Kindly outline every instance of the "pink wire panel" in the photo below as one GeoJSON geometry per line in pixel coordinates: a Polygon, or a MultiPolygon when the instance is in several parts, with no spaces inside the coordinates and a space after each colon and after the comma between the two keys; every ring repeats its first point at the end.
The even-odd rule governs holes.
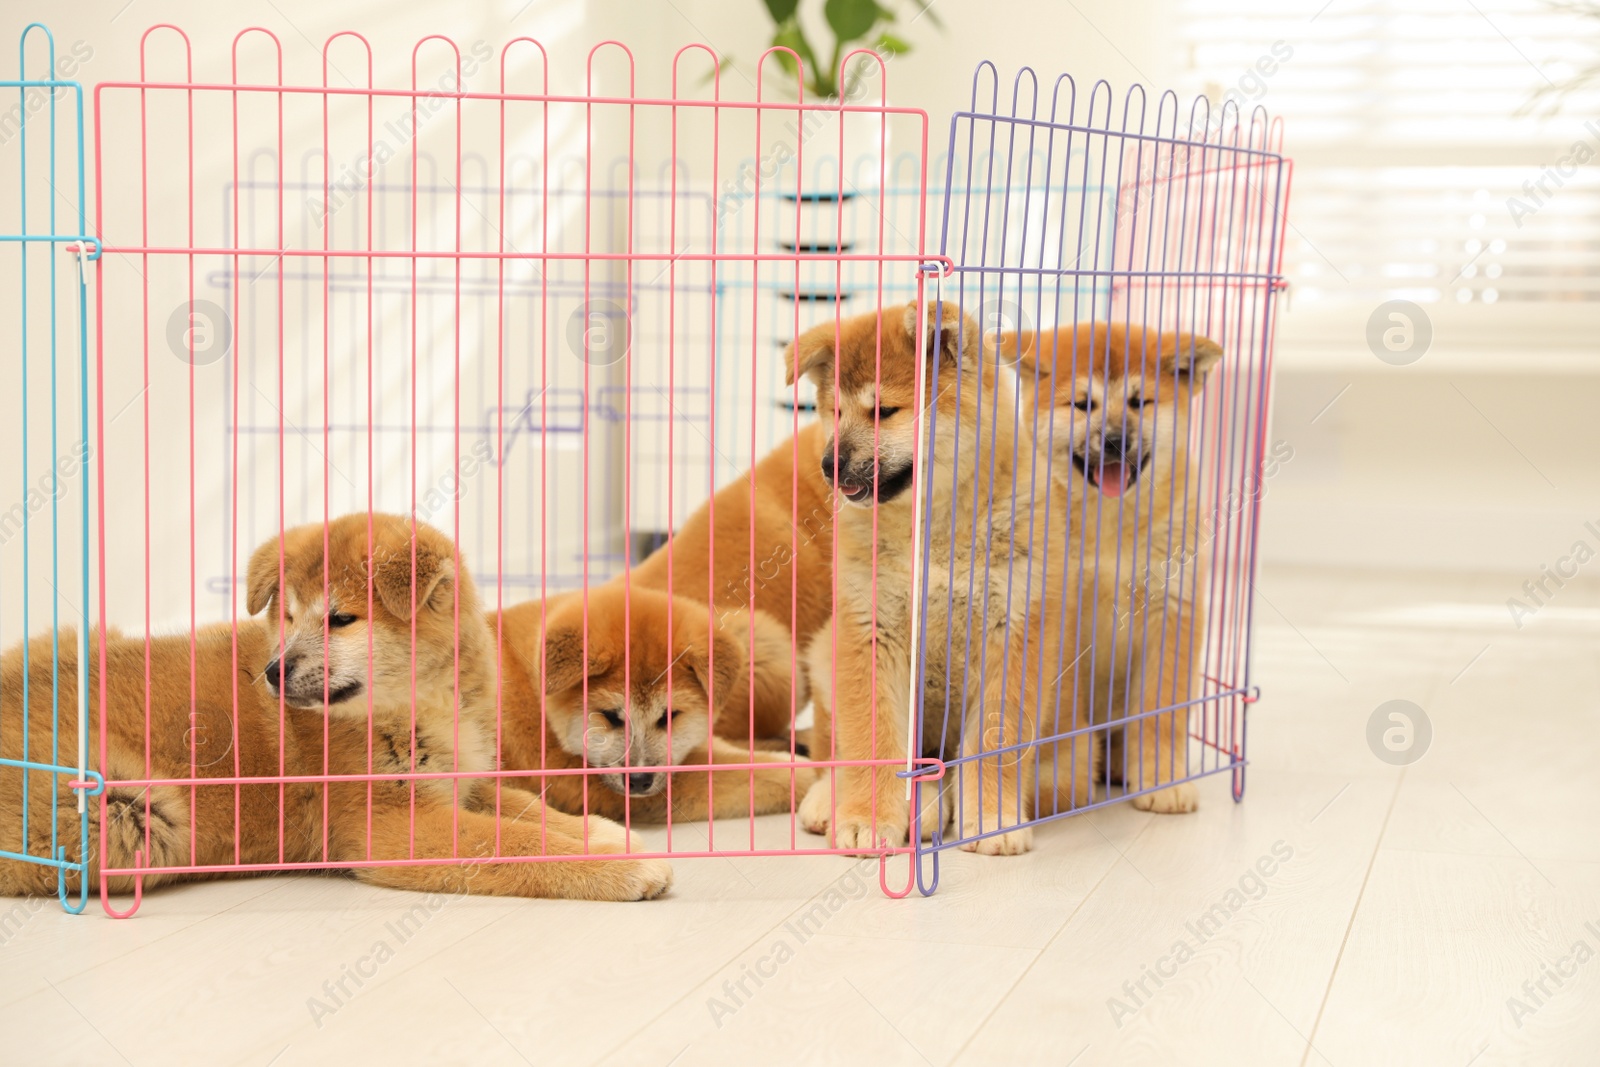
{"type": "MultiPolygon", "coordinates": [[[[513,788],[550,796],[561,779],[583,779],[578,815],[595,811],[604,776],[672,773],[670,789],[714,769],[705,762],[639,764],[629,753],[618,766],[483,771],[421,765],[416,623],[412,628],[410,753],[402,770],[384,770],[369,718],[366,768],[335,768],[325,725],[319,767],[288,769],[297,712],[279,698],[265,772],[240,721],[265,668],[249,659],[251,553],[305,523],[326,530],[343,516],[399,515],[447,535],[486,612],[576,597],[586,624],[597,589],[621,577],[629,616],[632,568],[726,484],[801,427],[802,404],[774,404],[783,380],[781,350],[817,317],[801,286],[820,274],[837,297],[845,271],[876,280],[853,291],[865,308],[897,298],[889,289],[948,266],[927,252],[926,113],[887,105],[881,66],[876,91],[847,105],[728,99],[712,52],[693,46],[676,56],[671,96],[638,95],[631,52],[612,41],[589,52],[582,87],[552,90],[543,46],[521,37],[499,51],[428,37],[412,53],[408,84],[374,86],[371,48],[355,33],[330,37],[315,84],[285,81],[281,42],[261,28],[240,32],[224,65],[202,63],[178,28],[158,25],[145,35],[139,79],[94,88],[95,227],[105,246],[95,270],[99,622],[114,630],[93,649],[102,703],[115,670],[141,672],[135,720],[99,734],[102,903],[114,915],[112,888],[172,876],[569,858],[511,853],[423,855],[416,834],[416,793],[437,784],[490,780],[498,813],[513,788]],[[338,789],[404,783],[412,792],[412,839],[395,854],[368,843],[362,855],[334,854],[329,797],[338,789]],[[274,842],[241,833],[251,804],[309,792],[322,813],[309,835],[278,815],[274,842]],[[152,732],[172,691],[170,642],[157,632],[181,631],[190,726],[178,747],[152,732]],[[881,220],[891,199],[910,214],[909,237],[866,226],[845,248],[807,245],[804,225],[842,233],[847,213],[881,220]],[[813,184],[813,158],[849,145],[866,144],[878,176],[855,186],[835,167],[813,184]],[[220,639],[242,679],[226,708],[211,707],[203,678],[220,639]],[[184,861],[159,847],[162,796],[192,812],[184,861]],[[143,842],[133,863],[111,864],[105,839],[130,827],[143,842]],[[196,861],[208,829],[231,841],[227,855],[196,861]],[[755,317],[775,290],[791,293],[783,315],[755,317]],[[912,163],[887,182],[890,141],[912,163]],[[132,733],[143,755],[113,752],[112,736],[132,733]]],[[[800,832],[791,814],[687,822],[670,815],[647,827],[625,791],[618,821],[652,835],[621,852],[632,858],[834,853],[827,839],[800,832]]],[[[807,762],[789,753],[757,760],[753,731],[742,762],[717,760],[715,771],[743,775],[753,811],[757,772],[788,774],[791,810],[818,769],[864,763],[905,767],[904,758],[807,762]]],[[[545,730],[544,708],[530,727],[497,691],[491,728],[497,748],[511,730],[545,730]]],[[[463,598],[456,598],[453,736],[463,736],[463,598]]],[[[332,673],[334,575],[324,566],[323,674],[332,673]]],[[[264,616],[271,627],[295,625],[282,590],[264,616]]],[[[362,670],[370,688],[385,665],[369,640],[362,670]]],[[[638,682],[628,643],[622,655],[626,688],[638,682]]],[[[715,591],[673,587],[666,594],[714,600],[715,591]]],[[[754,539],[743,549],[749,571],[762,565],[754,539]]],[[[279,585],[291,581],[288,549],[281,551],[279,585]]],[[[601,716],[584,680],[584,717],[601,716]]]]}
{"type": "MultiPolygon", "coordinates": [[[[101,905],[131,915],[148,883],[247,872],[471,867],[481,862],[868,853],[886,893],[933,892],[941,851],[1010,849],[1033,824],[1127,799],[1178,807],[1193,779],[1228,771],[1240,797],[1253,698],[1249,644],[1260,501],[1275,456],[1265,434],[1290,167],[1278,127],[1261,112],[1042,85],[1029,69],[1006,88],[988,63],[931,157],[926,112],[888,105],[887,69],[875,55],[845,56],[847,104],[765,99],[704,47],[680,50],[665,96],[638,93],[633,54],[607,41],[589,51],[580,83],[554,85],[539,42],[418,42],[405,79],[380,86],[373,70],[389,69],[359,34],[336,34],[310,79],[286,78],[282,44],[270,31],[241,31],[227,52],[199,54],[172,25],[144,35],[138,78],[93,91],[94,619],[83,690],[107,711],[80,791],[98,830],[101,905]],[[909,303],[959,337],[957,364],[1015,390],[937,403],[904,416],[962,456],[1016,441],[1009,463],[1024,473],[999,492],[982,464],[916,464],[917,536],[884,549],[875,508],[865,581],[842,585],[837,512],[827,514],[831,575],[777,568],[789,585],[777,623],[799,628],[801,589],[860,599],[875,621],[882,577],[912,575],[915,603],[908,706],[849,709],[866,726],[865,755],[839,744],[838,645],[809,679],[815,707],[792,689],[785,738],[757,730],[758,665],[799,673],[808,650],[758,644],[755,593],[775,564],[799,558],[820,533],[802,504],[800,431],[840,417],[785,375],[784,353],[810,329],[909,303]],[[868,768],[895,785],[873,793],[873,828],[911,795],[909,841],[837,849],[795,810],[817,773],[868,768]],[[756,505],[754,472],[773,453],[792,464],[787,530],[760,544],[753,529],[706,551],[704,585],[676,579],[674,532],[756,505]],[[335,675],[399,695],[400,726],[343,719],[288,692],[289,647],[321,671],[321,704],[336,705],[335,675]],[[679,686],[750,690],[716,759],[674,741],[679,686]],[[539,795],[538,846],[462,849],[471,801],[499,818],[539,795]],[[574,719],[550,715],[558,622],[576,616],[581,637],[574,719]],[[702,663],[686,650],[657,669],[635,646],[672,642],[693,602],[718,606],[702,663]],[[544,848],[567,815],[606,814],[642,836],[544,848]],[[1092,327],[1181,335],[1157,367],[1092,327]],[[998,644],[973,605],[1040,606],[1034,623],[1009,625],[998,644]],[[1081,358],[1042,367],[1044,335],[1091,330],[1081,358]],[[362,559],[349,586],[351,530],[362,544],[403,532],[393,557],[362,559]],[[418,817],[426,798],[448,795],[452,824],[442,847],[418,817]],[[334,632],[381,609],[403,619],[387,638],[369,624],[358,648],[334,632]],[[375,831],[375,795],[406,797],[397,838],[375,831]],[[515,634],[534,634],[531,663],[507,658],[515,634]],[[983,530],[960,563],[937,546],[983,530]],[[334,736],[359,735],[359,758],[338,759],[334,736]],[[379,574],[402,575],[409,599],[393,602],[379,574]],[[464,751],[522,754],[463,767],[464,751]],[[620,605],[620,644],[597,622],[620,605]]],[[[929,396],[969,381],[927,362],[929,396]]]]}

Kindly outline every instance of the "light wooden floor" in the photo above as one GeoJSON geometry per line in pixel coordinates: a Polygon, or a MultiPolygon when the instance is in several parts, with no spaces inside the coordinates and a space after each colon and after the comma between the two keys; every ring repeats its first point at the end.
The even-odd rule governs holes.
{"type": "Polygon", "coordinates": [[[1263,578],[1256,661],[1263,698],[1250,717],[1251,764],[1246,801],[1232,804],[1224,778],[1205,781],[1199,815],[1154,817],[1122,806],[1048,826],[1024,858],[949,857],[935,897],[888,901],[843,859],[679,861],[673,894],[654,904],[608,905],[468,899],[452,901],[401,936],[394,925],[417,899],[332,878],[260,879],[153,893],[133,921],[64,916],[51,902],[0,932],[0,1060],[8,1064],[646,1064],[1167,1064],[1502,1065],[1600,1063],[1600,587],[1570,585],[1519,632],[1504,607],[1524,576],[1423,579],[1281,570],[1263,578]],[[1430,751],[1405,769],[1379,762],[1364,739],[1370,713],[1392,697],[1423,706],[1434,728],[1430,751]],[[341,980],[352,995],[338,1006],[323,985],[341,980]]]}

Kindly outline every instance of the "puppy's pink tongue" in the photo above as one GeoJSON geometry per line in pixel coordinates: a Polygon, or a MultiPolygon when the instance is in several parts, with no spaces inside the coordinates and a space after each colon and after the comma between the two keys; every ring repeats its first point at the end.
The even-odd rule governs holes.
{"type": "Polygon", "coordinates": [[[1105,495],[1113,498],[1120,497],[1126,490],[1128,473],[1126,465],[1122,463],[1105,463],[1100,466],[1097,488],[1105,495]]]}

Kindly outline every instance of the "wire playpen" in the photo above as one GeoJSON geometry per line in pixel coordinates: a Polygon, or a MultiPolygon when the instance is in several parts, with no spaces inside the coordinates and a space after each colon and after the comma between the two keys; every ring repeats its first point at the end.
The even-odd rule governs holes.
{"type": "MultiPolygon", "coordinates": [[[[949,591],[988,577],[928,575],[941,522],[935,481],[980,476],[917,462],[911,701],[870,709],[870,751],[843,752],[833,677],[812,675],[778,762],[758,762],[754,729],[716,773],[880,771],[913,794],[911,833],[879,844],[885,892],[934,891],[940,854],[1033,824],[1227,773],[1243,795],[1255,555],[1289,175],[1278,123],[1256,110],[1018,74],[977,67],[969,107],[934,127],[923,110],[889,104],[885,62],[868,51],[845,58],[878,89],[824,102],[729,98],[709,48],[679,51],[668,96],[637,94],[632,53],[611,41],[590,52],[582,91],[552,86],[542,45],[521,37],[499,51],[428,37],[413,52],[408,86],[375,86],[372,48],[355,33],[329,38],[316,84],[285,81],[283,47],[264,29],[238,34],[223,72],[202,72],[182,31],[156,26],[143,39],[139,79],[83,86],[57,77],[53,40],[30,26],[15,89],[22,104],[8,142],[17,207],[1,252],[21,331],[15,391],[5,402],[17,504],[0,516],[6,670],[0,681],[0,816],[0,861],[52,871],[63,905],[81,911],[94,884],[113,914],[112,889],[158,875],[403,865],[409,858],[305,858],[277,857],[152,862],[150,793],[230,795],[237,826],[240,789],[484,778],[471,770],[332,773],[241,774],[237,695],[231,737],[203,728],[194,652],[186,685],[195,706],[177,764],[150,756],[152,660],[143,657],[144,762],[115,760],[93,709],[106,706],[107,634],[148,645],[148,635],[250,627],[250,553],[293,527],[378,511],[414,518],[453,538],[485,610],[578,597],[631,575],[723,487],[743,485],[766,455],[790,449],[807,423],[837,421],[805,378],[787,380],[785,355],[808,329],[911,304],[918,315],[975,321],[980,341],[957,360],[990,362],[1012,390],[989,417],[1013,422],[1034,484],[1060,486],[1048,516],[993,495],[981,505],[1032,556],[1058,545],[1063,565],[1045,574],[1065,612],[1044,624],[1070,636],[1023,652],[1047,697],[1019,735],[968,731],[966,717],[994,713],[929,673],[930,643],[981,675],[982,621],[925,622],[960,613],[949,591]],[[1017,803],[968,818],[961,781],[1012,766],[1017,803]],[[117,797],[145,808],[139,861],[119,865],[106,850],[117,797]],[[1103,327],[1176,338],[1179,363],[1137,364],[1155,352],[1103,327]],[[1092,434],[1124,450],[1090,473],[1071,449],[1092,434]],[[1051,803],[1041,783],[1091,773],[1071,804],[1051,803]],[[1088,339],[1070,375],[1049,337],[1088,339]],[[912,742],[893,752],[878,718],[895,716],[912,742]],[[1221,348],[1214,368],[1193,362],[1202,338],[1221,348]]],[[[787,813],[664,823],[623,852],[646,858],[852,852],[800,825],[798,784],[787,813]]],[[[496,787],[544,790],[554,771],[506,763],[488,776],[496,787]]],[[[626,755],[621,771],[712,776],[700,762],[640,766],[626,755]]],[[[743,550],[747,577],[769,567],[752,533],[743,550]]],[[[786,560],[812,535],[795,505],[786,560]]],[[[944,410],[930,402],[916,425],[931,440],[944,410]]],[[[585,812],[604,768],[583,769],[585,812]]],[[[493,736],[519,729],[499,703],[493,736]]],[[[1019,585],[982,596],[1035,597],[1019,585]]]]}

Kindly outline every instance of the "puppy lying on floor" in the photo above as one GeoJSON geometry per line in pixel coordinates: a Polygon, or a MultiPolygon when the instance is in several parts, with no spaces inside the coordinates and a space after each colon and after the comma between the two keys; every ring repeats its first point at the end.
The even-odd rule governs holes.
{"type": "Polygon", "coordinates": [[[1096,644],[1091,670],[1082,670],[1076,693],[1082,717],[1097,723],[1136,719],[1125,727],[1095,733],[1106,738],[1104,766],[1107,780],[1137,794],[1131,802],[1139,809],[1176,814],[1195,810],[1199,803],[1193,783],[1165,784],[1188,775],[1188,705],[1196,693],[1209,587],[1210,535],[1202,524],[1201,476],[1190,450],[1190,408],[1224,351],[1212,340],[1187,334],[1150,332],[1117,324],[1098,323],[1038,332],[1001,335],[1000,352],[1016,362],[1025,390],[1032,391],[1037,372],[1037,403],[1045,418],[1037,434],[1053,446],[1052,475],[1067,491],[1064,513],[1073,546],[1089,546],[1078,594],[1093,610],[1096,644]],[[1177,710],[1157,715],[1151,712],[1176,705],[1177,710]]]}
{"type": "MultiPolygon", "coordinates": [[[[336,868],[367,860],[417,859],[422,865],[354,867],[356,877],[370,884],[423,891],[614,900],[649,899],[667,891],[672,869],[661,860],[596,859],[561,862],[493,862],[493,857],[619,853],[638,847],[619,824],[547,810],[530,792],[473,779],[205,786],[114,784],[168,779],[492,771],[495,767],[493,639],[453,542],[428,526],[382,514],[363,514],[287,531],[254,552],[248,568],[248,610],[256,619],[216,625],[189,634],[143,639],[96,632],[90,639],[91,752],[98,752],[100,730],[108,731],[104,823],[92,817],[89,841],[79,841],[77,818],[60,818],[55,830],[69,857],[89,856],[91,882],[107,867],[151,867],[145,886],[208,877],[207,866],[294,863],[336,868]],[[197,767],[190,751],[195,736],[226,754],[197,767]],[[101,716],[102,683],[109,712],[101,716]]],[[[23,771],[0,766],[0,847],[49,855],[52,793],[65,813],[76,807],[66,776],[29,772],[27,841],[23,841],[23,771]]],[[[30,752],[50,752],[51,700],[59,695],[61,736],[76,733],[76,642],[63,639],[58,692],[53,694],[49,637],[40,637],[26,653],[30,690],[30,752]]],[[[0,859],[0,894],[56,893],[56,869],[0,859]]],[[[0,660],[0,720],[20,724],[25,652],[15,647],[0,660]]],[[[0,756],[22,758],[21,730],[0,731],[0,756]]],[[[111,878],[112,889],[127,891],[132,878],[111,878]]]]}
{"type": "MultiPolygon", "coordinates": [[[[515,747],[501,747],[508,764],[519,769],[581,766],[587,735],[590,766],[621,766],[623,633],[634,632],[630,679],[639,711],[667,701],[663,670],[692,647],[707,661],[673,680],[701,678],[703,684],[677,710],[695,709],[674,734],[669,759],[665,732],[654,716],[630,720],[630,763],[638,767],[721,761],[777,761],[751,752],[789,752],[794,715],[810,698],[801,651],[832,614],[832,555],[834,516],[819,464],[825,430],[813,421],[697,508],[673,537],[628,573],[589,590],[590,678],[610,673],[611,718],[593,717],[586,729],[574,725],[573,714],[581,718],[581,695],[567,700],[565,692],[585,677],[564,666],[547,677],[547,691],[561,698],[546,706],[561,756],[539,741],[539,624],[545,610],[557,621],[551,638],[581,638],[584,606],[574,592],[504,610],[504,650],[507,666],[507,716],[517,719],[515,747]],[[702,727],[737,745],[716,745],[692,758],[707,736],[702,727]],[[667,656],[669,601],[672,606],[672,654],[667,656]],[[707,688],[715,688],[715,710],[707,704],[707,688]],[[718,640],[704,646],[708,626],[718,640]]],[[[674,817],[707,818],[701,787],[684,775],[686,795],[674,795],[674,817]]],[[[776,772],[759,771],[757,811],[787,811],[771,788],[776,772]]],[[[665,781],[624,783],[618,775],[613,791],[652,798],[665,781]]],[[[666,797],[657,806],[634,802],[634,812],[653,821],[666,820],[666,797]]],[[[581,796],[564,786],[551,796],[564,808],[581,812],[581,796]]],[[[621,818],[619,797],[599,797],[599,810],[621,818]]],[[[581,784],[581,776],[549,776],[549,784],[581,784]]],[[[716,814],[747,814],[718,800],[716,814]]]]}
{"type": "Polygon", "coordinates": [[[709,502],[696,509],[672,538],[630,572],[635,588],[670,592],[714,607],[720,629],[753,654],[718,716],[716,732],[728,740],[772,744],[788,750],[793,716],[810,698],[802,651],[831,618],[834,505],[819,464],[830,427],[814,421],[769,452],[749,471],[720,488],[709,502]]]}
{"type": "Polygon", "coordinates": [[[556,774],[531,781],[551,803],[565,810],[658,822],[733,817],[788,811],[817,778],[814,769],[794,767],[789,751],[805,756],[806,747],[791,741],[793,713],[809,699],[801,645],[826,625],[831,613],[832,501],[819,466],[825,428],[812,422],[695,510],[671,539],[628,573],[589,590],[512,606],[491,622],[502,636],[504,733],[500,752],[507,767],[522,770],[604,768],[607,774],[556,774]],[[661,768],[716,763],[773,765],[765,768],[667,773],[661,768]]]}
{"type": "MultiPolygon", "coordinates": [[[[719,737],[714,728],[723,713],[742,719],[747,707],[746,625],[719,622],[704,606],[688,598],[626,585],[619,579],[589,589],[587,600],[578,592],[512,606],[489,620],[502,645],[502,757],[507,769],[577,771],[585,767],[604,769],[602,774],[555,774],[528,780],[528,786],[563,811],[652,823],[744,816],[790,810],[816,779],[813,768],[793,765],[788,751],[754,750],[719,737]],[[668,766],[717,764],[772,764],[761,768],[667,772],[668,766]]],[[[787,668],[789,645],[782,640],[771,654],[787,668]]]]}

